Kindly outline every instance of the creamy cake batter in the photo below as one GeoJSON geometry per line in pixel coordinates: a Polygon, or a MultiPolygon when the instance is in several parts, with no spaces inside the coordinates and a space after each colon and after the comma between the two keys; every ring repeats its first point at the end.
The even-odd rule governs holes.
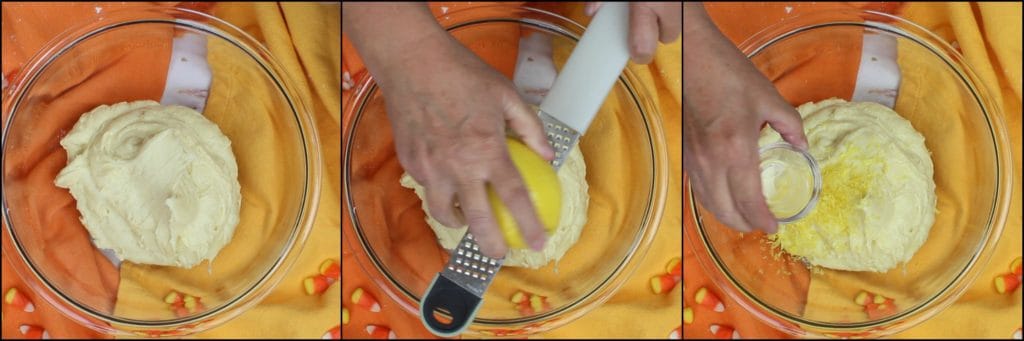
{"type": "MultiPolygon", "coordinates": [[[[805,258],[811,264],[839,270],[884,272],[910,260],[927,238],[936,215],[936,199],[932,160],[923,137],[909,122],[887,107],[871,102],[849,102],[834,98],[815,103],[805,103],[798,108],[810,146],[810,151],[821,167],[823,184],[820,199],[815,209],[805,219],[779,226],[779,231],[768,238],[791,254],[805,258]]],[[[762,146],[781,141],[780,135],[772,129],[765,129],[758,142],[762,146]]]]}
{"type": "MultiPolygon", "coordinates": [[[[572,149],[565,162],[558,172],[558,176],[562,191],[561,215],[559,224],[554,233],[548,236],[548,240],[541,252],[528,249],[510,249],[505,258],[503,266],[512,266],[534,268],[541,268],[551,261],[561,259],[565,252],[577,242],[583,226],[586,222],[589,197],[586,180],[586,170],[583,156],[578,147],[572,149]]],[[[446,249],[450,250],[455,248],[469,226],[463,226],[456,228],[447,227],[438,222],[430,214],[425,200],[421,205],[426,214],[426,221],[437,237],[440,244],[446,249]]],[[[418,197],[424,201],[425,189],[413,179],[408,173],[404,173],[400,180],[401,186],[413,189],[418,197]]]]}
{"type": "Polygon", "coordinates": [[[216,125],[194,110],[180,106],[165,106],[153,101],[134,101],[100,106],[83,115],[61,142],[68,155],[68,164],[57,176],[55,185],[68,189],[76,199],[81,220],[98,248],[111,249],[120,259],[137,263],[191,268],[204,260],[212,260],[230,240],[238,223],[241,200],[237,164],[228,139],[216,125]]]}

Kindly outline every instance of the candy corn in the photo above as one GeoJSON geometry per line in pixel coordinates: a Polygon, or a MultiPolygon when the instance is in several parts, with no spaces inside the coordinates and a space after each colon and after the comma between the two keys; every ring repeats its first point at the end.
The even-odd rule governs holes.
{"type": "Polygon", "coordinates": [[[333,260],[329,259],[324,261],[321,265],[319,270],[321,275],[337,280],[340,279],[340,267],[338,263],[333,260]]]}
{"type": "Polygon", "coordinates": [[[1010,267],[1011,271],[1018,277],[1022,276],[1022,259],[1021,257],[1017,257],[1012,263],[1010,267]]]}
{"type": "Polygon", "coordinates": [[[677,278],[681,278],[681,258],[677,257],[670,260],[667,265],[666,269],[666,273],[667,273],[677,278]]]}
{"type": "Polygon", "coordinates": [[[532,295],[530,298],[530,306],[533,310],[538,312],[541,311],[545,311],[550,309],[550,306],[547,302],[546,297],[538,295],[532,295]]]}
{"type": "Polygon", "coordinates": [[[517,304],[522,302],[528,299],[530,294],[521,290],[519,290],[512,295],[510,299],[512,303],[516,303],[517,304]]]}
{"type": "Polygon", "coordinates": [[[694,319],[694,313],[692,308],[688,307],[684,308],[683,317],[684,323],[687,324],[692,324],[694,319]]]}
{"type": "Polygon", "coordinates": [[[371,311],[372,312],[380,312],[380,306],[377,300],[373,296],[366,292],[361,288],[357,288],[353,293],[351,297],[351,301],[355,304],[371,311]]]}
{"type": "Polygon", "coordinates": [[[171,305],[176,305],[183,304],[183,298],[181,294],[175,291],[171,291],[164,299],[164,302],[171,305]]]}
{"type": "Polygon", "coordinates": [[[325,333],[322,337],[322,339],[327,340],[331,339],[340,340],[340,325],[339,325],[332,328],[325,333]]]}
{"type": "Polygon", "coordinates": [[[1020,281],[1015,275],[1011,274],[1004,274],[995,278],[995,286],[998,293],[1002,294],[1008,292],[1013,292],[1017,287],[1020,283],[1020,281]]]}
{"type": "Polygon", "coordinates": [[[861,291],[855,298],[855,303],[862,306],[866,305],[868,302],[873,300],[874,299],[873,294],[865,291],[861,291]]]}
{"type": "Polygon", "coordinates": [[[671,339],[681,339],[681,326],[677,326],[677,328],[673,329],[670,333],[668,338],[671,339]]]}
{"type": "Polygon", "coordinates": [[[651,278],[650,282],[652,290],[655,294],[661,294],[672,290],[677,282],[672,275],[666,274],[661,274],[663,275],[658,275],[651,278]]]}
{"type": "Polygon", "coordinates": [[[366,330],[370,337],[376,339],[395,339],[396,337],[395,333],[388,328],[383,326],[371,325],[367,325],[366,330]]]}
{"type": "Polygon", "coordinates": [[[1019,328],[1014,332],[1013,337],[1013,339],[1017,339],[1018,340],[1022,339],[1022,332],[1021,328],[1019,328]]]}
{"type": "Polygon", "coordinates": [[[188,309],[181,305],[177,305],[171,307],[172,310],[177,317],[184,317],[189,315],[189,313],[188,309]]]}
{"type": "Polygon", "coordinates": [[[349,323],[350,317],[348,309],[343,307],[342,310],[342,323],[343,325],[347,325],[349,323]]]}
{"type": "Polygon", "coordinates": [[[739,339],[739,333],[735,331],[732,327],[726,326],[722,326],[715,324],[711,324],[709,329],[716,339],[739,339]]]}
{"type": "Polygon", "coordinates": [[[716,312],[724,312],[724,305],[719,298],[704,287],[701,287],[695,295],[695,302],[710,309],[712,309],[716,312]]]}
{"type": "Polygon", "coordinates": [[[16,288],[11,287],[4,296],[4,301],[5,303],[27,312],[34,312],[35,308],[33,303],[29,298],[16,288]]]}
{"type": "Polygon", "coordinates": [[[38,326],[32,325],[21,325],[18,330],[24,335],[26,339],[50,339],[50,334],[42,328],[38,326]]]}
{"type": "Polygon", "coordinates": [[[303,281],[305,292],[309,295],[315,295],[320,294],[327,290],[330,285],[329,278],[323,275],[317,275],[315,276],[308,277],[303,281]]]}
{"type": "Polygon", "coordinates": [[[858,305],[864,306],[864,310],[870,319],[876,319],[896,313],[896,308],[894,299],[880,295],[865,291],[861,291],[854,300],[858,305]]]}

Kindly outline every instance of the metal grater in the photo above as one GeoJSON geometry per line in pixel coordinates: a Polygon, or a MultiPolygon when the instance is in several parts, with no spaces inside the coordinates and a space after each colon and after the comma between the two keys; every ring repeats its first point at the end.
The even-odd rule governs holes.
{"type": "Polygon", "coordinates": [[[555,150],[555,158],[550,162],[556,171],[561,167],[571,150],[576,145],[581,134],[572,128],[555,118],[540,110],[539,115],[544,127],[548,142],[552,145],[555,150]]]}
{"type": "MultiPolygon", "coordinates": [[[[479,247],[472,235],[467,231],[455,249],[445,267],[431,283],[421,305],[421,320],[437,335],[447,337],[458,335],[469,324],[480,305],[484,293],[491,283],[503,263],[503,259],[496,259],[479,254],[479,247]],[[453,321],[447,325],[435,319],[432,312],[435,308],[453,317],[453,321]]],[[[580,133],[569,127],[557,119],[539,110],[539,115],[544,127],[548,141],[555,150],[555,156],[551,163],[556,171],[564,163],[565,159],[580,137],[580,133]]]]}
{"type": "MultiPolygon", "coordinates": [[[[561,166],[593,119],[612,86],[617,80],[628,59],[628,4],[606,2],[597,13],[540,105],[539,115],[548,140],[555,150],[555,158],[550,162],[557,171],[561,166]]],[[[432,281],[420,304],[420,317],[426,327],[434,334],[444,337],[456,336],[469,326],[481,305],[483,295],[502,265],[503,259],[494,259],[479,254],[479,247],[471,234],[467,231],[444,268],[432,281]],[[435,315],[436,310],[452,318],[442,323],[435,315]]]]}

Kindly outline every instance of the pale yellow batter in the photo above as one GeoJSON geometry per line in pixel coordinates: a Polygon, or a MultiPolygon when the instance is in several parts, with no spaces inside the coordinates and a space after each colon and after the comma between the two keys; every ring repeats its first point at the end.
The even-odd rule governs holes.
{"type": "MultiPolygon", "coordinates": [[[[534,268],[541,268],[553,260],[557,261],[576,243],[587,219],[587,210],[589,198],[586,180],[586,169],[582,153],[577,146],[571,151],[562,167],[558,170],[558,176],[562,191],[562,197],[560,221],[554,233],[548,236],[548,240],[541,252],[528,249],[510,249],[505,258],[503,266],[512,266],[534,268]]],[[[421,206],[427,214],[426,221],[437,237],[440,244],[446,249],[450,250],[455,248],[468,228],[464,226],[453,228],[446,227],[431,217],[425,202],[421,206]]],[[[401,186],[413,189],[418,197],[423,200],[425,193],[424,188],[405,172],[400,180],[401,186]]]]}
{"type": "MultiPolygon", "coordinates": [[[[810,145],[810,151],[821,167],[823,185],[818,205],[806,218],[793,223],[780,225],[778,233],[769,237],[788,253],[802,257],[812,264],[839,270],[884,272],[910,260],[927,238],[936,215],[936,200],[932,161],[923,137],[909,122],[887,107],[870,102],[849,102],[839,99],[830,99],[819,102],[802,104],[798,109],[804,120],[804,129],[810,145]]],[[[762,146],[781,141],[780,134],[766,128],[758,142],[762,146]]]]}
{"type": "Polygon", "coordinates": [[[191,268],[204,260],[212,260],[230,240],[238,223],[241,198],[237,166],[230,142],[213,123],[194,110],[180,106],[165,106],[153,101],[134,101],[100,106],[83,115],[61,143],[68,153],[68,163],[55,180],[57,186],[68,189],[76,199],[81,220],[98,248],[111,249],[120,259],[137,263],[191,268]]]}

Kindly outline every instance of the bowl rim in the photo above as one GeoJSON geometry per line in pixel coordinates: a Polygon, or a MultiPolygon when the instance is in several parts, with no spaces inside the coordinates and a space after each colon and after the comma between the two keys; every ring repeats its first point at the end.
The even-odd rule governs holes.
{"type": "Polygon", "coordinates": [[[843,9],[819,11],[797,15],[766,27],[743,41],[738,47],[748,58],[752,58],[765,48],[779,41],[802,32],[824,27],[847,26],[870,28],[906,38],[927,49],[948,65],[968,89],[979,107],[991,133],[995,168],[995,192],[992,197],[987,226],[974,255],[957,276],[934,296],[918,303],[914,307],[878,320],[852,323],[828,323],[795,318],[777,308],[764,304],[745,289],[732,277],[722,273],[723,263],[714,254],[713,247],[704,233],[697,207],[698,203],[688,180],[683,182],[689,203],[684,220],[693,222],[684,231],[699,263],[714,283],[745,309],[764,323],[793,336],[835,337],[846,336],[852,331],[858,336],[876,337],[890,335],[906,330],[936,315],[960,298],[981,273],[991,257],[1007,218],[1013,186],[1010,149],[1012,145],[1008,138],[999,104],[993,99],[991,89],[982,81],[960,53],[933,32],[905,18],[872,10],[843,9]],[[858,20],[836,20],[841,14],[858,20]]]}
{"type": "MultiPolygon", "coordinates": [[[[619,83],[624,84],[632,102],[638,109],[649,138],[652,162],[650,191],[647,197],[648,209],[642,216],[642,225],[625,258],[614,269],[609,277],[602,281],[590,292],[563,307],[541,314],[528,317],[508,319],[492,319],[476,318],[462,335],[487,336],[502,336],[497,334],[510,329],[525,330],[520,336],[538,333],[560,327],[579,318],[609,299],[629,279],[645,256],[661,222],[668,190],[668,157],[665,136],[658,113],[659,109],[650,97],[638,92],[642,87],[639,79],[627,66],[619,78],[619,83]]],[[[367,101],[377,88],[369,72],[363,72],[356,80],[353,94],[343,107],[343,119],[348,115],[348,124],[342,129],[342,195],[345,207],[348,229],[342,228],[347,244],[352,248],[358,264],[377,286],[409,313],[417,315],[419,310],[416,295],[391,279],[376,259],[367,259],[372,252],[359,227],[351,191],[349,172],[352,160],[354,130],[360,119],[367,101]]],[[[446,31],[450,31],[470,25],[503,22],[535,27],[552,34],[559,34],[578,43],[584,29],[582,25],[561,15],[528,6],[487,5],[460,9],[437,16],[446,31]],[[552,21],[537,20],[536,16],[552,21]]]]}
{"type": "MultiPolygon", "coordinates": [[[[158,24],[184,28],[229,42],[257,63],[272,80],[287,103],[295,120],[302,147],[304,183],[297,212],[282,253],[253,284],[220,306],[187,317],[164,320],[140,320],[107,315],[77,301],[56,289],[30,261],[25,249],[19,242],[10,216],[6,192],[2,193],[3,249],[15,271],[30,289],[70,319],[97,332],[115,335],[167,335],[184,336],[211,329],[239,316],[259,303],[281,282],[288,271],[296,262],[310,234],[319,204],[322,167],[318,133],[308,105],[302,97],[294,79],[264,45],[240,28],[211,14],[185,8],[153,6],[128,6],[109,9],[94,19],[73,25],[51,39],[31,57],[22,70],[10,80],[10,87],[4,90],[3,111],[5,118],[0,149],[6,150],[9,132],[20,105],[38,77],[57,59],[80,43],[113,29],[139,25],[158,24]]],[[[0,159],[0,167],[5,168],[6,152],[0,159]]],[[[0,179],[6,184],[6,172],[0,172],[0,179]]]]}

